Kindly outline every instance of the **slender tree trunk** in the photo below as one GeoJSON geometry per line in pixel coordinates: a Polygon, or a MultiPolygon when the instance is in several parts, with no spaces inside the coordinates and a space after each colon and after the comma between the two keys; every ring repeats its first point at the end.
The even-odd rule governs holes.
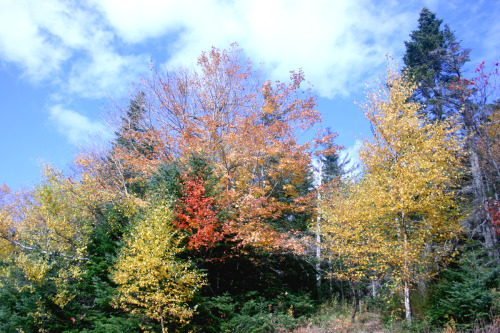
{"type": "Polygon", "coordinates": [[[499,252],[495,249],[496,239],[493,228],[490,222],[491,220],[488,215],[483,212],[487,204],[485,187],[478,154],[475,145],[476,144],[469,139],[470,151],[470,155],[471,171],[473,179],[473,186],[475,199],[474,208],[478,214],[474,214],[479,221],[471,221],[474,223],[481,225],[480,231],[484,240],[484,245],[488,252],[490,258],[499,259],[499,252]]]}
{"type": "Polygon", "coordinates": [[[408,281],[406,279],[404,282],[404,295],[405,313],[405,317],[408,324],[411,324],[412,320],[412,314],[410,300],[410,285],[408,281]]]}
{"type": "MultiPolygon", "coordinates": [[[[321,298],[321,218],[321,214],[318,209],[316,225],[316,277],[317,289],[319,298],[321,298]]],[[[322,199],[321,194],[322,179],[323,161],[320,160],[319,164],[318,181],[318,188],[317,195],[318,207],[319,207],[322,199]]]]}
{"type": "Polygon", "coordinates": [[[328,259],[329,277],[329,298],[332,299],[333,295],[333,277],[332,279],[333,273],[333,266],[331,258],[328,259]]]}
{"type": "Polygon", "coordinates": [[[162,313],[160,314],[160,318],[162,333],[165,333],[164,321],[162,313]]]}
{"type": "Polygon", "coordinates": [[[410,299],[410,271],[408,255],[408,232],[407,228],[405,212],[403,210],[401,213],[403,231],[404,251],[404,270],[403,272],[404,284],[403,288],[404,290],[405,317],[408,324],[411,324],[412,319],[412,315],[410,299]]]}
{"type": "Polygon", "coordinates": [[[378,289],[380,284],[378,279],[374,279],[373,281],[372,279],[372,297],[374,298],[378,296],[378,289]]]}
{"type": "Polygon", "coordinates": [[[358,308],[358,302],[355,287],[354,289],[354,284],[352,280],[349,280],[349,282],[353,295],[353,299],[354,307],[353,312],[351,316],[351,323],[354,323],[355,318],[358,308]]]}

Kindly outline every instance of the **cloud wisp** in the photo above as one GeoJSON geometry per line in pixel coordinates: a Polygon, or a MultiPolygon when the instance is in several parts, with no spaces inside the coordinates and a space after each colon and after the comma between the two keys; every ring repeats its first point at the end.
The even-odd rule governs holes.
{"type": "Polygon", "coordinates": [[[49,119],[56,125],[57,131],[66,137],[70,143],[76,145],[91,141],[97,137],[105,139],[110,139],[111,135],[108,128],[98,121],[93,121],[77,112],[63,107],[64,106],[58,104],[50,108],[50,114],[49,119]]]}
{"type": "Polygon", "coordinates": [[[87,4],[80,5],[76,2],[55,0],[39,1],[27,1],[8,0],[0,2],[0,59],[5,63],[13,63],[20,68],[24,77],[33,82],[48,82],[54,84],[60,91],[80,97],[100,98],[115,92],[126,92],[125,79],[134,79],[147,68],[147,61],[149,57],[142,54],[130,55],[122,54],[117,51],[115,35],[104,23],[102,17],[94,7],[87,4]]]}

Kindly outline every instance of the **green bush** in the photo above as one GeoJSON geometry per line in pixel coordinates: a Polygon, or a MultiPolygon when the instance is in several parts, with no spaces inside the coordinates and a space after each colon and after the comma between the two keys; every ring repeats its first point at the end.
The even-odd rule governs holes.
{"type": "Polygon", "coordinates": [[[316,310],[315,305],[307,294],[291,294],[287,292],[283,292],[275,298],[269,300],[254,291],[246,294],[240,300],[236,300],[227,293],[221,296],[209,298],[200,303],[198,318],[192,323],[204,332],[273,332],[290,330],[297,327],[310,315],[316,310]],[[200,326],[203,321],[203,327],[200,326]]]}
{"type": "Polygon", "coordinates": [[[456,264],[442,272],[439,277],[438,283],[433,286],[431,298],[431,306],[428,313],[433,323],[441,325],[453,319],[458,328],[465,329],[477,322],[491,320],[498,312],[498,305],[500,294],[497,289],[500,287],[500,265],[486,255],[483,249],[467,251],[456,264]]]}

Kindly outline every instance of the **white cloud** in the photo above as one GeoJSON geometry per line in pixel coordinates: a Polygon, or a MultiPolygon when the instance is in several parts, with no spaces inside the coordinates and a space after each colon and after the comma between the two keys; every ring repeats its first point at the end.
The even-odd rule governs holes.
{"type": "Polygon", "coordinates": [[[199,53],[213,45],[224,48],[234,41],[238,42],[252,59],[264,63],[275,79],[287,79],[290,70],[303,67],[309,81],[313,82],[320,95],[330,97],[339,94],[348,94],[350,89],[363,84],[366,76],[372,76],[385,61],[385,53],[395,54],[403,48],[403,41],[415,21],[408,18],[415,16],[415,8],[406,8],[397,2],[383,2],[375,6],[369,1],[346,2],[325,0],[311,2],[301,1],[270,1],[266,0],[182,2],[143,1],[139,3],[131,1],[105,0],[96,2],[98,7],[121,38],[129,42],[138,42],[170,32],[180,32],[176,40],[169,48],[172,54],[169,64],[186,63],[186,59],[194,60],[199,53]]]}
{"type": "Polygon", "coordinates": [[[71,93],[75,93],[81,96],[93,98],[99,98],[108,94],[116,96],[122,96],[132,81],[138,78],[139,74],[147,69],[148,60],[147,56],[142,55],[136,56],[123,56],[111,50],[106,49],[100,50],[95,49],[92,52],[91,58],[80,62],[74,65],[69,75],[67,86],[67,90],[71,93]]]}
{"type": "MultiPolygon", "coordinates": [[[[60,67],[62,62],[68,58],[69,54],[67,48],[62,45],[57,35],[54,35],[51,30],[46,27],[40,19],[46,11],[39,12],[38,10],[45,8],[35,5],[42,2],[30,3],[26,1],[7,0],[0,2],[0,46],[0,56],[3,60],[16,63],[23,69],[25,75],[34,80],[40,80],[45,78],[57,71],[60,67]]],[[[52,8],[57,11],[56,2],[45,2],[46,6],[52,8]]]]}
{"type": "Polygon", "coordinates": [[[91,120],[75,111],[67,109],[60,105],[55,105],[50,108],[50,115],[49,119],[56,125],[58,132],[64,135],[68,140],[72,144],[78,145],[90,142],[93,138],[99,137],[109,139],[111,136],[107,127],[100,122],[91,120]]]}
{"type": "Polygon", "coordinates": [[[24,76],[34,81],[46,80],[58,84],[60,91],[85,97],[101,97],[118,92],[124,93],[127,82],[137,78],[139,72],[146,68],[149,57],[144,55],[122,55],[116,51],[114,34],[104,23],[98,12],[87,4],[80,5],[76,2],[53,0],[39,1],[33,0],[29,1],[8,0],[0,2],[0,59],[17,64],[22,69],[24,76]]]}
{"type": "Polygon", "coordinates": [[[126,0],[92,0],[93,4],[102,12],[107,20],[114,28],[119,36],[128,43],[137,43],[149,38],[159,37],[166,33],[172,29],[178,29],[179,26],[185,24],[186,20],[190,17],[192,12],[198,10],[207,3],[212,3],[212,1],[206,1],[194,3],[193,1],[168,1],[146,0],[142,1],[126,0]]]}
{"type": "Polygon", "coordinates": [[[348,147],[340,152],[339,156],[341,161],[348,160],[350,161],[345,165],[345,170],[352,170],[356,176],[361,170],[361,162],[359,158],[359,151],[363,143],[361,139],[356,139],[353,145],[348,147]]]}
{"type": "MultiPolygon", "coordinates": [[[[312,1],[294,0],[244,0],[168,1],[146,0],[90,0],[86,2],[55,0],[5,0],[0,2],[0,57],[5,61],[19,64],[26,76],[34,80],[57,78],[59,82],[69,81],[68,92],[89,97],[103,96],[114,91],[116,86],[135,78],[147,62],[148,55],[121,52],[124,43],[131,48],[152,42],[161,44],[168,52],[168,64],[187,64],[212,45],[223,48],[236,41],[256,63],[262,63],[274,79],[287,79],[289,70],[303,68],[308,81],[312,82],[317,93],[324,97],[334,97],[356,90],[383,70],[386,53],[399,57],[404,50],[404,41],[415,27],[418,13],[427,0],[419,2],[353,0],[349,1],[318,0],[312,1]]],[[[491,51],[499,47],[495,38],[486,38],[485,44],[491,51]]],[[[498,24],[490,28],[498,36],[498,24]]],[[[478,6],[462,2],[460,8],[471,6],[478,6]]]]}

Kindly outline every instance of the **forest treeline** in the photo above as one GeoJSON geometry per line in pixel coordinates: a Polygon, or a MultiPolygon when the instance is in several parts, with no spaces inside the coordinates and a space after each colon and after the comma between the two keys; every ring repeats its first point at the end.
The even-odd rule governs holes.
{"type": "Polygon", "coordinates": [[[384,81],[359,105],[372,125],[373,138],[363,140],[358,171],[352,173],[335,142],[336,133],[322,125],[314,96],[306,85],[303,71],[292,72],[288,83],[265,80],[235,43],[227,50],[212,49],[201,54],[195,69],[181,67],[153,73],[135,84],[133,96],[127,105],[114,105],[108,119],[116,134],[106,148],[87,149],[76,156],[71,174],[43,164],[41,181],[32,189],[14,192],[4,185],[0,189],[0,332],[286,332],[305,324],[325,303],[342,302],[352,304],[352,321],[362,309],[379,312],[386,323],[404,322],[408,330],[420,327],[470,329],[480,321],[486,325],[498,319],[500,254],[498,244],[500,229],[500,107],[498,63],[488,67],[482,62],[468,78],[462,73],[471,51],[461,46],[451,29],[424,7],[420,14],[418,29],[411,33],[401,69],[390,61],[384,81]],[[303,143],[300,134],[308,131],[317,133],[313,140],[303,143]]]}

